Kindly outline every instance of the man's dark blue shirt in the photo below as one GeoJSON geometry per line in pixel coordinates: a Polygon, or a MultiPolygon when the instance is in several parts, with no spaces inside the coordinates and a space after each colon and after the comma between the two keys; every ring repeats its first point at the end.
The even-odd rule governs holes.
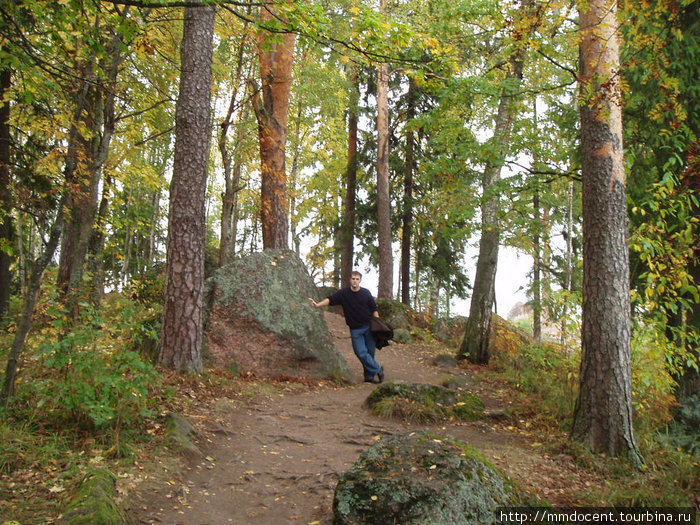
{"type": "Polygon", "coordinates": [[[376,302],[369,290],[362,288],[355,292],[349,287],[340,290],[328,297],[331,306],[338,305],[342,306],[346,324],[352,329],[360,328],[369,324],[374,314],[378,309],[376,302]]]}

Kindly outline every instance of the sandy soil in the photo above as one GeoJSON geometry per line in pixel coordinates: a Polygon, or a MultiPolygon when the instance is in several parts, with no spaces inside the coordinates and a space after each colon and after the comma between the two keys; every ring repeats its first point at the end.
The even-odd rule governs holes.
{"type": "MultiPolygon", "coordinates": [[[[581,479],[569,457],[544,453],[544,447],[513,427],[513,423],[493,418],[471,423],[448,422],[430,427],[376,417],[363,408],[363,403],[376,385],[361,382],[361,366],[352,352],[348,331],[342,318],[334,313],[325,315],[334,340],[355,374],[356,384],[342,387],[328,383],[256,396],[248,402],[217,400],[199,408],[194,422],[199,434],[198,444],[205,457],[190,461],[185,468],[169,476],[156,476],[158,483],[143,486],[129,494],[137,523],[162,523],[170,525],[208,525],[243,524],[270,525],[327,523],[332,515],[333,492],[338,479],[369,446],[385,435],[428,427],[475,445],[499,467],[526,487],[555,504],[570,504],[567,486],[589,483],[581,479]]],[[[378,351],[378,361],[385,367],[386,381],[403,380],[438,384],[453,375],[466,376],[472,383],[472,391],[482,398],[491,412],[498,413],[507,407],[507,393],[491,386],[480,385],[473,380],[469,369],[437,367],[432,364],[433,358],[440,350],[433,347],[395,344],[378,351]]]]}

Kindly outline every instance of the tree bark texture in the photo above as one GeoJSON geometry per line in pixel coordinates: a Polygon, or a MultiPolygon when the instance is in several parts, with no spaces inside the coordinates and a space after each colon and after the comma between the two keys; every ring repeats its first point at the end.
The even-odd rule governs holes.
{"type": "MultiPolygon", "coordinates": [[[[261,164],[261,217],[264,249],[287,249],[289,245],[288,202],[287,190],[286,155],[288,113],[292,74],[292,66],[294,55],[295,35],[290,33],[281,35],[261,33],[258,42],[258,51],[260,66],[262,100],[254,96],[253,101],[258,124],[261,164]]],[[[270,5],[262,6],[260,18],[263,23],[274,18],[270,5]]]]}
{"type": "Polygon", "coordinates": [[[494,128],[493,144],[495,159],[485,167],[483,177],[482,228],[476,272],[468,319],[463,340],[457,357],[479,364],[488,364],[490,357],[488,349],[491,329],[491,316],[495,299],[495,285],[500,239],[500,227],[498,217],[500,206],[500,201],[494,189],[496,184],[500,181],[501,170],[509,149],[509,143],[516,109],[515,102],[516,91],[523,77],[523,61],[525,50],[523,46],[518,46],[514,51],[510,61],[510,68],[501,97],[494,128]]]}
{"type": "MultiPolygon", "coordinates": [[[[410,305],[410,281],[413,208],[413,182],[416,165],[416,143],[415,132],[409,127],[406,133],[404,185],[401,248],[401,302],[406,305],[410,305]]],[[[410,125],[416,114],[417,96],[417,88],[413,80],[409,79],[407,102],[407,124],[410,125]]]]}
{"type": "Polygon", "coordinates": [[[205,197],[209,148],[213,36],[215,16],[215,6],[186,8],[181,53],[181,68],[180,89],[176,109],[176,138],[172,181],[171,181],[163,323],[159,354],[159,362],[167,367],[186,372],[201,372],[203,368],[201,356],[203,333],[204,256],[206,227],[205,220],[205,197]]]}
{"type": "Polygon", "coordinates": [[[612,0],[592,0],[579,10],[582,38],[580,45],[581,69],[580,86],[582,95],[581,114],[583,172],[583,236],[584,248],[582,349],[579,393],[575,408],[572,437],[596,452],[628,457],[636,464],[642,461],[635,439],[632,423],[631,366],[630,328],[631,322],[627,236],[626,190],[622,141],[622,118],[619,79],[619,48],[616,15],[616,2],[612,0]]]}
{"type": "Polygon", "coordinates": [[[391,226],[390,191],[389,158],[389,125],[388,92],[389,69],[388,64],[380,64],[378,68],[377,87],[377,141],[378,145],[377,166],[377,206],[379,267],[378,286],[378,298],[392,298],[393,288],[393,266],[391,226]]]}
{"type": "Polygon", "coordinates": [[[350,282],[354,256],[354,235],[356,220],[356,202],[358,161],[357,159],[358,137],[359,95],[359,80],[357,72],[354,68],[350,74],[351,93],[349,98],[348,119],[348,126],[347,163],[345,181],[345,196],[343,204],[343,214],[341,224],[340,240],[341,260],[341,284],[345,285],[350,282]]]}
{"type": "Polygon", "coordinates": [[[9,123],[10,117],[10,102],[3,102],[5,93],[10,89],[12,78],[10,68],[1,68],[0,73],[0,320],[4,316],[8,309],[9,304],[11,276],[10,268],[11,256],[3,249],[5,244],[12,246],[14,235],[14,226],[12,216],[12,210],[14,209],[13,200],[10,189],[10,127],[9,123]]]}

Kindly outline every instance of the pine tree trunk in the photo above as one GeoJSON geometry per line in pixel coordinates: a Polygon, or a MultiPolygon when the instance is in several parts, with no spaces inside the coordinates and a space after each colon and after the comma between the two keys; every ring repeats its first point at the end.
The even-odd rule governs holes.
{"type": "Polygon", "coordinates": [[[3,67],[0,71],[0,320],[3,318],[9,307],[11,276],[10,268],[11,258],[8,252],[2,249],[2,244],[6,243],[12,247],[14,236],[14,226],[12,216],[12,212],[14,208],[13,199],[10,193],[10,102],[4,102],[4,96],[11,86],[11,70],[3,67]]]}
{"type": "MultiPolygon", "coordinates": [[[[411,253],[413,209],[413,182],[415,167],[416,147],[415,132],[409,129],[406,133],[406,143],[403,204],[401,250],[401,302],[406,305],[410,305],[410,285],[411,253]]],[[[407,102],[407,122],[410,126],[411,121],[415,118],[417,101],[417,88],[413,79],[409,79],[407,102]]]]}
{"type": "MultiPolygon", "coordinates": [[[[262,100],[254,95],[252,99],[258,123],[261,164],[261,215],[263,239],[263,249],[287,249],[289,245],[288,200],[285,150],[286,146],[289,101],[292,77],[292,66],[294,54],[295,35],[290,33],[281,36],[262,33],[258,43],[258,50],[260,65],[262,100]]],[[[276,18],[269,5],[261,7],[260,19],[263,23],[276,18]]]]}
{"type": "Polygon", "coordinates": [[[377,211],[378,233],[379,274],[378,283],[378,297],[391,299],[393,290],[393,261],[391,241],[390,177],[389,172],[389,125],[388,102],[388,83],[389,69],[387,64],[380,64],[378,68],[377,89],[377,137],[378,145],[377,168],[377,211]]]}
{"type": "Polygon", "coordinates": [[[580,9],[581,41],[581,116],[583,175],[583,238],[584,244],[582,348],[579,395],[575,407],[572,437],[596,452],[628,457],[634,464],[642,461],[635,439],[632,421],[631,366],[630,328],[631,322],[625,173],[622,144],[622,118],[619,79],[619,50],[616,15],[616,2],[612,0],[592,0],[580,9]]]}
{"type": "Polygon", "coordinates": [[[354,238],[356,213],[357,170],[358,166],[357,157],[358,134],[359,98],[359,78],[357,72],[354,68],[350,74],[351,91],[349,99],[348,118],[348,137],[347,164],[345,180],[345,194],[340,236],[341,262],[341,273],[340,282],[344,285],[350,282],[351,274],[353,268],[354,248],[354,238]]]}
{"type": "Polygon", "coordinates": [[[204,257],[206,229],[205,214],[205,200],[210,130],[210,108],[215,7],[186,7],[181,54],[181,68],[180,89],[176,110],[176,137],[172,180],[170,190],[170,204],[163,323],[159,354],[159,362],[167,367],[186,372],[201,372],[203,368],[201,353],[203,334],[204,257]]]}

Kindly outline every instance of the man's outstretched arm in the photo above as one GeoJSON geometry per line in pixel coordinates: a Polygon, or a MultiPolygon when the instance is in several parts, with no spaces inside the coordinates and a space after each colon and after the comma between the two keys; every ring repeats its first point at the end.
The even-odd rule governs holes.
{"type": "Polygon", "coordinates": [[[329,298],[326,298],[319,302],[316,302],[314,299],[310,298],[309,299],[314,307],[322,307],[327,306],[331,303],[330,302],[329,298]]]}

